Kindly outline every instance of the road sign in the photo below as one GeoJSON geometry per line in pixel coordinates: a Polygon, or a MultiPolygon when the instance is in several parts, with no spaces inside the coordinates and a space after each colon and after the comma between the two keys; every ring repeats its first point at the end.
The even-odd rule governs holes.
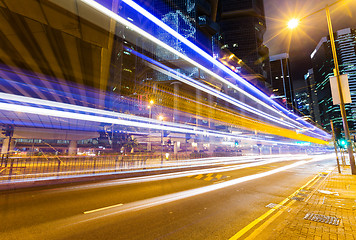
{"type": "MultiPolygon", "coordinates": [[[[349,87],[348,78],[347,74],[342,74],[344,75],[340,75],[340,78],[342,93],[345,105],[346,103],[350,103],[352,102],[351,99],[349,87]]],[[[333,105],[341,104],[340,103],[340,98],[338,89],[337,78],[336,76],[332,76],[331,78],[330,76],[330,84],[333,101],[333,105]]]]}

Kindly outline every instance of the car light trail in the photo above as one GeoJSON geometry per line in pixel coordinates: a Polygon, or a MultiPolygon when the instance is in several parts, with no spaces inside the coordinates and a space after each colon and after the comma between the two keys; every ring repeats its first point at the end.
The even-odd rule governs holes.
{"type": "MultiPolygon", "coordinates": [[[[268,102],[272,104],[272,106],[268,105],[263,101],[244,91],[228,81],[193,60],[169,46],[153,36],[143,30],[100,4],[92,0],[81,0],[81,1],[107,16],[126,26],[130,29],[136,32],[142,36],[166,49],[167,50],[175,54],[193,65],[201,69],[206,72],[210,75],[250,98],[268,109],[269,109],[284,117],[286,117],[297,124],[303,126],[303,125],[314,126],[300,119],[301,122],[296,121],[297,116],[291,113],[272,100],[264,94],[255,88],[246,81],[237,75],[221,63],[217,61],[206,53],[177,33],[144,9],[135,3],[131,1],[125,1],[128,5],[132,7],[143,15],[148,18],[156,24],[172,34],[174,36],[179,39],[183,42],[202,55],[215,64],[230,75],[244,84],[264,98],[268,102]],[[294,119],[290,118],[290,114],[296,118],[294,119]],[[279,110],[275,109],[274,107],[278,108],[279,110]]],[[[319,129],[323,136],[330,138],[330,135],[323,131],[319,129]]]]}
{"type": "Polygon", "coordinates": [[[124,205],[120,203],[121,204],[112,205],[110,206],[97,209],[83,212],[84,214],[88,214],[100,211],[105,210],[116,207],[124,205]]]}
{"type": "Polygon", "coordinates": [[[190,190],[185,191],[152,198],[125,204],[118,209],[112,208],[106,211],[108,213],[99,213],[101,214],[94,217],[90,217],[76,223],[82,223],[114,215],[133,211],[137,211],[164,204],[171,202],[176,201],[206,193],[221,189],[239,184],[245,182],[254,180],[268,176],[278,173],[303,165],[314,162],[325,160],[334,156],[332,154],[326,155],[315,157],[311,160],[308,161],[304,160],[285,166],[278,168],[265,172],[251,175],[223,182],[208,186],[190,190]]]}
{"type": "MultiPolygon", "coordinates": [[[[206,136],[229,137],[236,139],[253,140],[258,140],[263,142],[276,143],[284,143],[281,141],[276,141],[239,136],[229,133],[223,133],[215,131],[187,125],[167,122],[162,123],[161,121],[125,114],[116,113],[112,112],[74,105],[43,100],[3,93],[0,93],[0,97],[4,99],[10,100],[27,102],[37,104],[41,104],[54,107],[56,107],[85,112],[83,113],[78,113],[34,107],[30,106],[21,106],[21,109],[18,104],[0,103],[0,106],[3,110],[20,112],[48,116],[95,122],[116,124],[130,126],[145,128],[171,131],[175,132],[196,134],[206,136]],[[113,116],[111,117],[97,116],[85,114],[87,112],[95,114],[99,114],[113,116]]],[[[327,144],[327,142],[319,139],[296,133],[294,131],[275,127],[264,124],[261,128],[264,126],[269,127],[269,131],[274,131],[276,135],[287,137],[308,142],[313,142],[319,144],[327,144]]],[[[289,145],[299,145],[294,143],[286,143],[289,145]]]]}
{"type": "MultiPolygon", "coordinates": [[[[138,177],[120,179],[102,183],[88,184],[84,186],[66,187],[59,188],[55,191],[67,191],[71,190],[101,188],[99,187],[122,185],[165,180],[202,174],[224,172],[259,166],[277,162],[302,160],[310,157],[310,156],[301,154],[301,155],[288,155],[271,155],[260,157],[253,156],[218,158],[211,158],[215,161],[206,161],[206,159],[194,159],[190,162],[188,161],[179,165],[181,166],[173,167],[165,167],[160,169],[165,170],[175,170],[183,168],[205,167],[209,166],[213,168],[197,170],[186,170],[179,172],[161,174],[138,177]],[[239,164],[235,166],[213,167],[214,165],[232,165],[239,164]]],[[[67,175],[68,172],[62,172],[66,175],[60,177],[64,179],[68,178],[85,177],[93,176],[92,174],[93,170],[87,171],[81,171],[77,171],[79,175],[67,175]]],[[[50,176],[50,174],[41,174],[41,177],[36,178],[36,180],[56,180],[58,178],[57,174],[62,174],[61,171],[54,176],[50,176]]],[[[119,174],[157,171],[157,168],[153,169],[122,171],[119,174]]],[[[113,172],[105,172],[101,173],[98,169],[94,176],[103,176],[117,174],[113,172]]],[[[34,181],[34,178],[27,178],[29,179],[14,180],[11,182],[19,182],[34,181]]],[[[150,165],[149,167],[157,167],[157,165],[150,165]]],[[[102,171],[107,171],[111,169],[102,169],[102,171]]]]}
{"type": "MultiPolygon", "coordinates": [[[[237,74],[220,62],[194,44],[164,23],[132,0],[123,0],[125,3],[137,11],[157,25],[185,44],[193,50],[209,61],[213,63],[225,72],[235,79],[242,83],[257,94],[262,97],[273,106],[277,107],[281,111],[289,118],[291,114],[294,117],[293,122],[300,124],[302,124],[296,120],[300,117],[290,112],[286,109],[270,99],[266,94],[259,90],[250,83],[237,74]]],[[[251,96],[240,89],[235,85],[224,79],[214,73],[209,71],[210,75],[214,76],[229,86],[242,93],[249,97],[251,96]]],[[[258,101],[259,103],[281,115],[281,113],[272,108],[268,105],[265,105],[263,101],[258,101]]],[[[313,125],[303,120],[301,121],[303,125],[308,125],[309,127],[313,127],[313,125]]],[[[331,136],[322,130],[318,129],[324,136],[328,136],[330,138],[331,136]]]]}
{"type": "MultiPolygon", "coordinates": [[[[289,127],[298,128],[297,131],[301,128],[295,125],[288,122],[280,121],[282,120],[252,107],[233,98],[216,90],[206,86],[206,85],[202,84],[197,81],[175,71],[157,62],[153,62],[156,64],[147,63],[151,68],[160,72],[166,75],[176,79],[184,83],[209,94],[221,99],[234,105],[242,109],[257,115],[265,118],[275,123],[289,127]]],[[[305,131],[312,135],[320,137],[325,137],[319,134],[312,131],[305,131]]]]}
{"type": "Polygon", "coordinates": [[[152,59],[145,56],[144,55],[133,50],[131,50],[134,54],[150,62],[146,64],[153,69],[173,78],[202,91],[221,99],[230,103],[242,109],[255,114],[263,117],[277,123],[290,127],[294,127],[300,129],[300,127],[296,125],[286,122],[280,121],[280,119],[254,108],[231,97],[218,91],[182,74],[152,59]],[[259,113],[260,115],[256,114],[259,113]]]}

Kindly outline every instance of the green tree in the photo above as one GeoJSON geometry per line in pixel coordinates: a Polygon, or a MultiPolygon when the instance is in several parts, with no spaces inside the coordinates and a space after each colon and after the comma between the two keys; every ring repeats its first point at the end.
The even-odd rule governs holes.
{"type": "Polygon", "coordinates": [[[131,154],[132,153],[134,152],[134,148],[138,146],[139,145],[137,139],[132,137],[132,136],[128,138],[126,143],[124,144],[125,148],[131,149],[130,150],[131,154]]]}

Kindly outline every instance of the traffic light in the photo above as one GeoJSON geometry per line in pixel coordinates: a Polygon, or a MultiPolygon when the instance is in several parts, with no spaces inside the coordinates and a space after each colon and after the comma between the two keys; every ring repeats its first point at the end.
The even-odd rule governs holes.
{"type": "Polygon", "coordinates": [[[6,126],[2,128],[2,134],[7,137],[11,137],[13,136],[14,128],[12,125],[6,125],[6,126]]]}
{"type": "Polygon", "coordinates": [[[344,139],[339,139],[338,143],[339,141],[339,145],[341,148],[345,148],[347,145],[347,141],[344,139]]]}
{"type": "Polygon", "coordinates": [[[239,142],[238,144],[238,140],[235,140],[235,146],[238,146],[239,142]]]}
{"type": "Polygon", "coordinates": [[[341,129],[337,127],[334,128],[335,140],[337,141],[342,138],[341,129]]]}

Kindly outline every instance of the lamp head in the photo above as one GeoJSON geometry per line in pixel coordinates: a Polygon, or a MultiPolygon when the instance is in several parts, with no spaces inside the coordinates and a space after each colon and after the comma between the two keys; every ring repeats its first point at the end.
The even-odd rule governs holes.
{"type": "Polygon", "coordinates": [[[299,20],[295,18],[291,19],[288,23],[288,28],[292,29],[296,28],[299,24],[299,20]]]}

